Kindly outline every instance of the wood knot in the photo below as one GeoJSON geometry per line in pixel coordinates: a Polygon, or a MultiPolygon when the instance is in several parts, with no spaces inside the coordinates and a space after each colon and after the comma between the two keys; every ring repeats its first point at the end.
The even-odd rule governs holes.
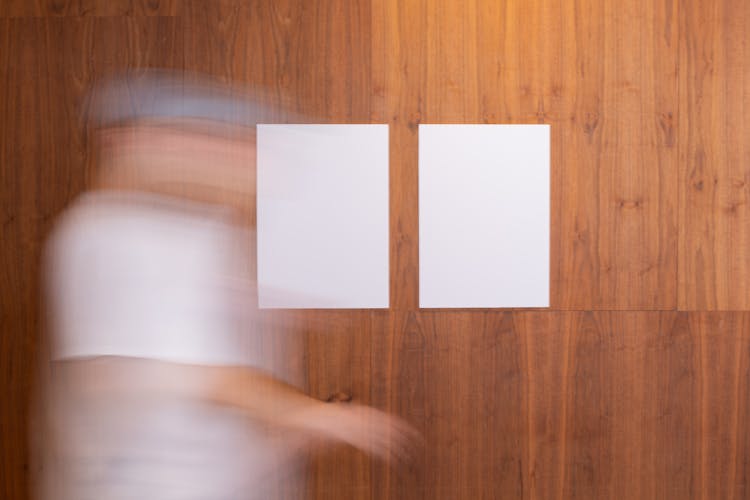
{"type": "Polygon", "coordinates": [[[735,214],[737,213],[740,206],[744,205],[744,202],[740,201],[731,201],[726,204],[724,208],[725,212],[729,213],[730,214],[735,214]]]}
{"type": "Polygon", "coordinates": [[[598,126],[599,122],[599,114],[595,112],[588,112],[585,114],[583,128],[585,134],[590,136],[594,133],[598,126]]]}
{"type": "Polygon", "coordinates": [[[415,131],[417,130],[421,122],[422,118],[420,113],[414,113],[409,116],[407,120],[407,126],[410,130],[415,131]]]}
{"type": "Polygon", "coordinates": [[[662,130],[664,135],[665,145],[668,147],[673,147],[675,143],[675,127],[673,113],[671,112],[660,113],[659,120],[659,125],[662,130]]]}
{"type": "Polygon", "coordinates": [[[336,402],[350,402],[352,399],[352,395],[339,391],[328,396],[329,397],[325,401],[331,403],[336,402]]]}
{"type": "Polygon", "coordinates": [[[638,209],[642,207],[643,203],[643,199],[635,199],[631,200],[623,199],[618,199],[617,204],[618,208],[623,209],[638,209]]]}

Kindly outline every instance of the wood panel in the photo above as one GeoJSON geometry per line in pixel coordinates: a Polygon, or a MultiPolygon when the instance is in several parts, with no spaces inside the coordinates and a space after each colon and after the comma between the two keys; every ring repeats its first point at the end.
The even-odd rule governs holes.
{"type": "MultiPolygon", "coordinates": [[[[322,400],[347,401],[358,404],[371,404],[371,339],[381,335],[385,327],[385,312],[358,311],[348,312],[317,313],[313,322],[308,318],[302,318],[303,329],[307,331],[307,384],[310,394],[322,400]]],[[[311,498],[322,499],[336,499],[340,498],[369,500],[373,498],[371,467],[371,459],[363,453],[342,445],[336,450],[325,450],[312,456],[308,490],[311,498]]]]}
{"type": "Polygon", "coordinates": [[[0,16],[13,18],[26,17],[82,17],[131,16],[159,16],[176,15],[182,5],[187,0],[120,0],[116,1],[108,0],[3,0],[0,4],[0,16]]]}
{"type": "Polygon", "coordinates": [[[5,498],[25,498],[28,491],[26,484],[28,457],[25,441],[28,430],[26,405],[31,386],[29,367],[33,358],[37,320],[35,307],[39,290],[36,284],[40,273],[31,253],[38,248],[39,233],[35,207],[31,204],[23,204],[21,187],[34,182],[35,176],[33,172],[35,150],[25,153],[33,145],[27,124],[17,122],[24,110],[30,113],[36,112],[35,91],[26,86],[32,82],[37,65],[34,56],[37,51],[46,52],[45,44],[32,42],[24,47],[21,41],[31,23],[2,20],[0,24],[0,53],[3,82],[14,82],[3,86],[0,107],[0,186],[2,209],[2,243],[0,250],[1,273],[0,326],[2,330],[0,337],[0,384],[4,401],[0,408],[0,427],[2,431],[0,453],[0,494],[5,498]]]}
{"type": "Polygon", "coordinates": [[[416,462],[405,469],[394,469],[376,463],[375,498],[476,498],[495,497],[522,498],[524,489],[523,468],[526,422],[523,417],[525,405],[522,382],[525,370],[520,338],[514,328],[512,315],[500,313],[427,313],[392,313],[388,333],[374,338],[372,359],[381,361],[373,366],[373,402],[412,422],[423,433],[424,445],[416,462]],[[457,328],[472,335],[456,335],[457,328]]]}
{"type": "Polygon", "coordinates": [[[409,313],[392,319],[397,344],[388,346],[383,338],[374,338],[372,358],[387,361],[380,366],[373,365],[374,402],[382,398],[391,410],[415,421],[425,434],[426,447],[418,464],[405,471],[376,467],[375,498],[396,498],[641,499],[744,498],[747,463],[747,391],[742,382],[748,369],[750,322],[747,313],[722,315],[655,312],[607,313],[436,313],[409,313]]]}
{"type": "Polygon", "coordinates": [[[750,55],[745,48],[750,38],[750,7],[747,2],[726,0],[714,2],[686,2],[681,11],[680,77],[680,106],[688,126],[680,127],[680,183],[679,308],[691,310],[742,310],[750,308],[750,151],[746,143],[748,127],[745,112],[750,104],[750,55]]]}
{"type": "Polygon", "coordinates": [[[0,494],[5,498],[25,498],[28,492],[27,477],[30,467],[27,447],[29,398],[32,386],[32,369],[39,347],[40,261],[41,243],[55,215],[55,196],[65,192],[66,182],[61,171],[54,169],[64,163],[60,157],[61,145],[56,130],[60,125],[61,108],[55,97],[58,89],[50,84],[59,65],[55,59],[54,35],[62,28],[59,22],[45,20],[3,20],[0,38],[3,86],[0,108],[0,200],[2,206],[2,244],[0,251],[2,298],[0,302],[0,321],[3,333],[0,337],[0,385],[3,391],[0,419],[3,436],[0,494]],[[50,126],[41,128],[40,120],[43,116],[50,126]],[[45,177],[42,172],[45,167],[50,176],[45,177]]]}
{"type": "Polygon", "coordinates": [[[40,335],[41,303],[40,266],[43,241],[56,216],[73,197],[81,191],[91,173],[89,142],[85,133],[86,109],[81,107],[84,95],[97,76],[112,69],[169,63],[182,49],[175,45],[177,21],[155,18],[135,22],[128,18],[76,19],[29,18],[2,20],[0,39],[3,62],[2,113],[0,117],[0,188],[2,208],[2,313],[3,334],[0,338],[0,383],[4,396],[0,411],[3,432],[1,493],[3,498],[26,498],[28,493],[29,452],[26,445],[28,434],[28,409],[36,355],[43,345],[40,335]]]}
{"type": "Polygon", "coordinates": [[[417,213],[418,209],[417,192],[417,127],[421,120],[423,100],[424,68],[415,63],[426,55],[424,44],[417,35],[424,15],[426,4],[424,0],[406,2],[374,0],[371,7],[373,82],[374,101],[383,106],[383,121],[389,124],[390,236],[390,309],[407,310],[418,307],[418,238],[417,213]]]}
{"type": "Polygon", "coordinates": [[[677,153],[674,130],[677,123],[677,1],[654,2],[629,0],[624,2],[579,1],[562,16],[569,25],[561,28],[565,41],[562,93],[574,100],[561,125],[562,154],[552,166],[558,169],[560,212],[557,256],[553,253],[553,277],[557,286],[553,306],[578,309],[672,309],[676,306],[677,170],[677,153]]]}
{"type": "Polygon", "coordinates": [[[0,407],[0,497],[28,498],[27,408],[34,360],[43,355],[40,339],[39,263],[42,241],[57,213],[85,186],[93,167],[84,92],[110,71],[129,69],[133,79],[147,66],[201,72],[255,89],[265,122],[382,123],[390,124],[391,232],[391,311],[303,311],[263,313],[255,326],[261,333],[252,348],[265,354],[266,367],[323,399],[338,393],[402,416],[422,431],[425,440],[413,462],[395,469],[346,447],[308,456],[307,485],[281,482],[271,488],[273,498],[536,499],[707,499],[748,497],[750,436],[747,380],[750,373],[750,312],[677,312],[672,309],[748,309],[748,151],[743,142],[743,107],[748,95],[744,46],[750,8],[741,1],[576,0],[571,2],[451,0],[112,1],[5,1],[0,8],[0,217],[3,244],[0,250],[0,379],[3,395],[0,407]],[[418,124],[449,123],[548,123],[552,125],[552,311],[418,310],[418,124]]]}
{"type": "Polygon", "coordinates": [[[382,123],[383,115],[373,107],[373,83],[371,63],[371,21],[370,4],[366,1],[321,0],[313,4],[299,0],[285,0],[277,2],[196,2],[186,13],[188,25],[185,35],[186,45],[186,66],[188,70],[209,73],[229,82],[246,82],[263,98],[268,99],[269,107],[279,109],[269,115],[269,120],[298,120],[315,123],[339,122],[356,123],[382,123]]]}
{"type": "Polygon", "coordinates": [[[417,231],[416,150],[418,123],[549,123],[552,127],[552,209],[551,302],[554,309],[673,309],[676,305],[676,237],[677,199],[676,195],[677,43],[676,2],[648,2],[640,0],[621,2],[584,1],[561,3],[531,2],[444,2],[384,2],[382,17],[385,24],[386,96],[393,137],[392,170],[397,187],[392,191],[395,221],[394,238],[400,245],[394,259],[399,283],[394,308],[413,307],[416,303],[418,245],[413,236],[417,231]]]}
{"type": "Polygon", "coordinates": [[[694,445],[701,452],[695,457],[693,482],[700,498],[745,498],[748,493],[747,477],[750,466],[750,450],[747,446],[748,442],[747,416],[748,335],[750,327],[748,314],[702,314],[690,315],[690,332],[697,341],[696,348],[698,354],[694,359],[701,368],[695,389],[698,405],[696,417],[699,427],[699,437],[694,445]]]}
{"type": "MultiPolygon", "coordinates": [[[[188,25],[185,35],[185,69],[208,73],[225,81],[249,86],[264,109],[260,122],[325,123],[384,123],[383,106],[374,89],[370,3],[365,1],[325,0],[313,3],[300,0],[286,0],[275,2],[247,2],[195,3],[185,17],[188,25]]],[[[306,369],[304,380],[299,379],[313,395],[322,399],[344,394],[360,405],[370,403],[370,337],[383,329],[382,314],[363,311],[326,312],[322,311],[296,311],[276,314],[269,318],[267,325],[301,335],[304,340],[306,369]]],[[[312,452],[308,458],[307,491],[310,498],[372,498],[371,485],[370,458],[346,446],[334,451],[312,452]]],[[[279,498],[299,498],[300,485],[281,484],[276,490],[279,498]]],[[[288,357],[299,351],[287,352],[288,357]]]]}

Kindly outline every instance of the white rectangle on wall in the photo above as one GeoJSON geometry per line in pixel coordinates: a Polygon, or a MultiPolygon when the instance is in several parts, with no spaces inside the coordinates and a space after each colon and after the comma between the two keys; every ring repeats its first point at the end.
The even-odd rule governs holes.
{"type": "Polygon", "coordinates": [[[549,307],[550,130],[548,125],[419,125],[419,300],[421,308],[474,308],[549,307]]]}
{"type": "Polygon", "coordinates": [[[257,226],[259,307],[264,308],[387,308],[389,304],[389,234],[388,125],[257,125],[257,226]]]}

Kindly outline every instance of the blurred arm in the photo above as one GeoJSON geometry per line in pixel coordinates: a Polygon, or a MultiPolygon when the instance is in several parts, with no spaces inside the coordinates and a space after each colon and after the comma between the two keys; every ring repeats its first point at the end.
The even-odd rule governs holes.
{"type": "Polygon", "coordinates": [[[92,396],[103,393],[137,398],[144,401],[151,397],[162,400],[166,397],[184,397],[238,409],[250,418],[273,426],[299,431],[309,435],[346,443],[385,459],[403,458],[411,441],[416,437],[416,433],[401,420],[373,408],[352,404],[326,403],[306,395],[296,388],[253,368],[197,365],[117,357],[101,357],[95,359],[57,362],[59,372],[56,378],[69,387],[75,387],[76,393],[92,396]]]}

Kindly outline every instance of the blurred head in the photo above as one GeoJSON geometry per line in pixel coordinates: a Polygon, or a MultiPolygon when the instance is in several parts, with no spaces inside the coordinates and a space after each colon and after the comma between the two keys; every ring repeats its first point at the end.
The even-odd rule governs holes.
{"type": "Polygon", "coordinates": [[[205,202],[232,205],[251,201],[255,186],[255,130],[240,130],[224,127],[226,133],[217,133],[217,126],[194,120],[149,120],[134,121],[114,127],[104,127],[97,132],[99,147],[99,166],[95,187],[125,190],[141,190],[176,196],[183,196],[205,202]]]}
{"type": "Polygon", "coordinates": [[[150,70],[136,77],[120,76],[96,87],[91,94],[98,162],[94,187],[125,190],[144,190],[175,196],[183,196],[201,201],[241,207],[254,201],[255,175],[255,124],[264,110],[248,93],[202,77],[171,72],[150,70]]]}

